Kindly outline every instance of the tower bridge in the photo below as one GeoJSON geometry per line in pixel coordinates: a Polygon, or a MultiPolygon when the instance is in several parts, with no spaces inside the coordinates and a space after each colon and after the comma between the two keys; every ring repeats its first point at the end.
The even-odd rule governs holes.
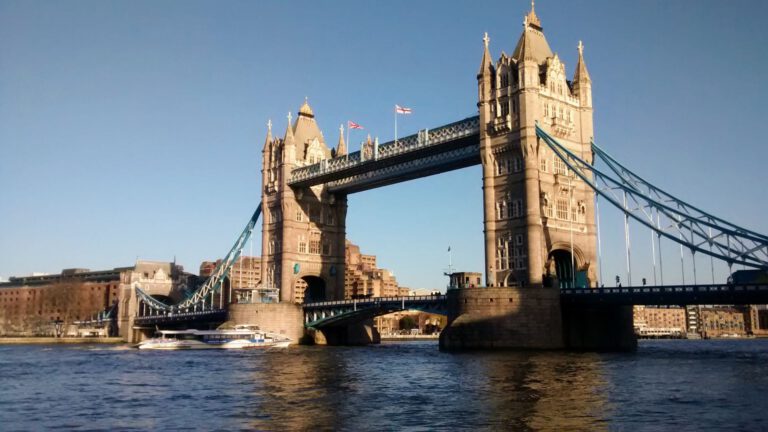
{"type": "Polygon", "coordinates": [[[540,20],[533,9],[524,18],[522,31],[512,55],[503,54],[494,62],[486,34],[478,74],[478,115],[432,128],[383,144],[368,139],[360,152],[348,153],[342,129],[335,149],[327,144],[310,105],[305,101],[294,120],[290,114],[283,137],[274,136],[270,122],[263,148],[261,203],[232,249],[205,284],[178,305],[166,305],[137,289],[139,322],[157,322],[220,312],[233,300],[225,288],[227,275],[262,214],[262,288],[277,288],[282,304],[304,299],[304,323],[311,328],[349,326],[378,314],[411,307],[428,307],[446,311],[450,323],[441,336],[441,346],[448,349],[486,347],[631,349],[633,345],[631,304],[710,304],[754,302],[768,303],[767,285],[664,285],[661,255],[658,260],[660,283],[656,283],[656,248],[663,240],[726,263],[730,269],[734,264],[768,270],[768,237],[709,214],[641,178],[593,143],[592,83],[581,42],[577,45],[578,59],[571,79],[567,79],[565,65],[549,46],[540,20]],[[428,299],[377,299],[366,301],[344,301],[344,284],[347,195],[478,164],[482,166],[486,288],[448,290],[447,295],[428,299]],[[625,220],[627,288],[603,288],[600,265],[598,202],[606,202],[620,210],[625,220]],[[653,230],[654,287],[632,286],[628,227],[631,220],[653,230]],[[596,168],[597,161],[608,168],[596,168]]]}

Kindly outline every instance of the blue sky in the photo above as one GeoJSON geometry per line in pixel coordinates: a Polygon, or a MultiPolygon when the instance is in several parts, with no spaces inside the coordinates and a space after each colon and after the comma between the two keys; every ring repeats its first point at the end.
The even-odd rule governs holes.
{"type": "MultiPolygon", "coordinates": [[[[262,147],[268,118],[282,134],[288,110],[295,112],[307,96],[329,143],[336,144],[339,124],[352,119],[385,142],[394,136],[392,110],[395,103],[413,108],[414,115],[400,118],[401,135],[454,121],[476,113],[476,74],[482,52],[482,32],[489,32],[493,57],[512,52],[530,4],[526,1],[450,2],[393,2],[8,1],[0,1],[0,275],[4,277],[76,267],[99,269],[130,265],[137,259],[176,260],[195,273],[201,261],[225,255],[258,203],[262,147]]],[[[766,71],[768,56],[767,3],[759,1],[563,1],[541,1],[535,6],[551,48],[560,54],[572,76],[578,40],[584,40],[586,61],[593,81],[596,142],[647,179],[715,214],[760,232],[768,233],[765,163],[768,151],[762,128],[768,118],[766,71]]],[[[472,168],[353,195],[349,197],[348,237],[394,272],[402,285],[418,288],[444,287],[448,245],[452,245],[454,266],[475,272],[484,269],[480,167],[472,168]]],[[[601,212],[605,278],[624,273],[623,228],[620,213],[606,209],[601,212]]],[[[633,278],[650,277],[650,233],[632,225],[633,278]]],[[[679,250],[666,244],[666,282],[680,280],[679,250]]],[[[709,281],[709,259],[699,259],[699,281],[709,281]]],[[[364,135],[352,132],[353,150],[364,135]]],[[[717,280],[724,278],[725,268],[716,265],[717,280]]],[[[253,250],[261,250],[258,234],[253,250]]]]}

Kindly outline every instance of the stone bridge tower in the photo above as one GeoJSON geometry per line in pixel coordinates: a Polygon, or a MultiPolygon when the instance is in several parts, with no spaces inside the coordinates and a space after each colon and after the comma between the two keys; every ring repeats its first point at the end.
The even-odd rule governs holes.
{"type": "Polygon", "coordinates": [[[572,80],[567,79],[565,65],[558,55],[552,52],[545,37],[541,23],[533,8],[524,20],[523,31],[511,56],[502,53],[497,62],[492,63],[487,34],[484,40],[485,46],[478,76],[481,154],[483,166],[486,278],[487,285],[497,287],[545,287],[596,286],[596,231],[594,207],[594,194],[590,187],[571,173],[559,158],[535,135],[536,122],[562,144],[588,162],[592,162],[593,113],[591,95],[591,81],[584,61],[582,43],[578,44],[578,59],[572,80]]]}
{"type": "MultiPolygon", "coordinates": [[[[345,239],[345,222],[348,198],[327,193],[323,185],[294,190],[287,185],[291,172],[294,168],[316,163],[331,158],[332,152],[327,145],[309,104],[305,100],[295,121],[288,114],[288,125],[283,138],[273,137],[270,124],[263,150],[262,180],[262,208],[263,212],[262,237],[262,288],[280,288],[280,302],[297,302],[342,299],[344,295],[345,239]]],[[[345,153],[343,138],[340,137],[338,153],[345,153]]]]}

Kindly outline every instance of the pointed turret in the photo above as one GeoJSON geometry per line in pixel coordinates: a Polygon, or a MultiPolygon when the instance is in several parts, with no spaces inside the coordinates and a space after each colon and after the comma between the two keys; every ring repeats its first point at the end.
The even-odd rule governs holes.
{"type": "Polygon", "coordinates": [[[340,131],[339,139],[336,151],[336,157],[343,156],[347,154],[347,150],[344,138],[344,128],[343,123],[340,127],[339,131],[340,131]]]}
{"type": "Polygon", "coordinates": [[[532,8],[528,15],[525,16],[523,23],[524,30],[519,39],[516,47],[512,55],[513,60],[519,63],[523,61],[531,60],[540,65],[546,63],[546,59],[554,56],[543,33],[543,28],[539,19],[534,10],[534,4],[532,1],[532,8]]]}
{"type": "Polygon", "coordinates": [[[482,122],[486,122],[490,120],[489,102],[492,96],[494,70],[489,49],[489,45],[490,39],[486,31],[483,38],[484,49],[479,70],[477,75],[478,85],[478,106],[480,113],[482,122]]]}
{"type": "Polygon", "coordinates": [[[489,50],[489,45],[490,39],[486,31],[483,38],[484,46],[484,50],[479,70],[477,75],[479,80],[482,76],[489,75],[492,71],[492,60],[489,50]]]}
{"type": "Polygon", "coordinates": [[[294,131],[296,147],[296,160],[307,161],[312,157],[319,157],[316,150],[314,156],[308,155],[309,146],[316,141],[320,148],[319,151],[323,154],[322,159],[326,159],[331,157],[331,151],[326,145],[323,135],[316,121],[313,111],[308,102],[307,97],[300,108],[294,127],[294,131]]]}
{"type": "Polygon", "coordinates": [[[579,82],[591,82],[591,81],[583,56],[583,45],[581,40],[577,46],[578,52],[578,58],[573,80],[574,83],[579,82]]]}
{"type": "Polygon", "coordinates": [[[292,122],[292,114],[289,112],[287,116],[288,121],[284,139],[283,142],[283,148],[284,146],[283,154],[284,162],[292,163],[295,161],[296,147],[292,122]]]}
{"type": "Polygon", "coordinates": [[[536,29],[541,31],[542,29],[541,23],[538,17],[535,12],[535,1],[533,0],[531,2],[531,10],[527,16],[526,17],[528,24],[536,29]]]}
{"type": "Polygon", "coordinates": [[[578,58],[573,79],[573,91],[575,96],[579,98],[580,105],[584,107],[592,107],[591,98],[591,80],[583,56],[583,45],[580,40],[578,46],[578,58]]]}
{"type": "Polygon", "coordinates": [[[264,154],[271,152],[271,145],[273,140],[271,127],[272,129],[272,124],[271,119],[270,119],[267,124],[268,128],[268,132],[265,141],[262,152],[264,154]]]}

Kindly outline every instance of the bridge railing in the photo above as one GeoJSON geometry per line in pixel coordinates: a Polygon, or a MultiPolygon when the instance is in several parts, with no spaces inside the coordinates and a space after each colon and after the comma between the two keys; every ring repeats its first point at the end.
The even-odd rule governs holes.
{"type": "Polygon", "coordinates": [[[426,129],[405,137],[379,145],[376,157],[372,156],[368,159],[363,159],[360,151],[351,153],[331,159],[321,161],[317,163],[294,169],[291,173],[289,184],[309,180],[316,177],[337,172],[371,161],[395,156],[426,147],[431,147],[478,133],[479,129],[479,117],[475,116],[430,130],[426,129]]]}
{"type": "Polygon", "coordinates": [[[444,295],[426,295],[424,296],[406,296],[384,297],[375,297],[360,299],[354,299],[330,301],[307,303],[302,306],[305,308],[318,308],[353,305],[355,304],[359,306],[370,305],[389,302],[404,302],[439,301],[445,300],[446,296],[444,295]]]}

